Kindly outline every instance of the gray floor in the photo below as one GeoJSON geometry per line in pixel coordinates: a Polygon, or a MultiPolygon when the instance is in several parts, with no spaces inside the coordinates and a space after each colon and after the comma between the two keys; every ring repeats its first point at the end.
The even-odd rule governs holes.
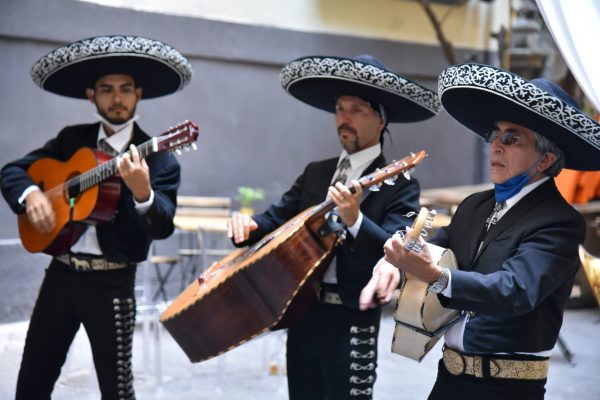
{"type": "MultiPolygon", "coordinates": [[[[202,363],[192,364],[169,335],[156,321],[158,311],[138,312],[134,341],[133,362],[137,399],[217,399],[230,400],[287,399],[284,352],[285,332],[269,333],[214,359],[202,363]]],[[[17,243],[13,245],[0,245],[0,256],[5,262],[0,263],[0,375],[0,400],[14,399],[14,389],[30,312],[48,260],[44,255],[27,255],[17,243]]],[[[567,309],[561,336],[575,356],[576,366],[569,365],[559,347],[553,353],[546,399],[553,400],[565,399],[574,400],[600,399],[600,386],[597,381],[597,361],[600,354],[600,309],[596,308],[567,309]]],[[[393,325],[389,306],[384,314],[379,342],[380,359],[374,399],[381,400],[425,399],[435,379],[437,362],[440,352],[439,344],[420,364],[389,352],[393,325]]],[[[54,400],[78,400],[99,399],[96,380],[86,335],[80,331],[69,354],[53,396],[54,400]]],[[[171,295],[180,289],[177,270],[172,276],[171,295]]],[[[143,281],[144,271],[153,271],[140,268],[138,280],[143,281]]],[[[153,272],[145,278],[154,277],[153,272]]]]}
{"type": "MultiPolygon", "coordinates": [[[[284,349],[285,333],[279,332],[265,335],[212,360],[196,364],[191,363],[164,329],[155,330],[156,325],[149,323],[146,330],[142,321],[146,319],[142,315],[134,337],[134,367],[135,387],[138,399],[217,399],[230,400],[287,399],[284,365],[284,349]]],[[[600,387],[597,383],[597,361],[599,352],[600,314],[597,309],[567,310],[562,335],[575,356],[576,366],[569,365],[558,347],[553,354],[546,399],[550,400],[567,399],[600,399],[600,387]]],[[[380,338],[380,356],[377,381],[375,388],[375,400],[425,399],[435,378],[435,369],[440,349],[437,345],[421,364],[389,352],[393,322],[390,315],[386,315],[383,320],[380,338]]],[[[99,398],[87,337],[80,331],[70,352],[53,397],[57,400],[83,400],[99,398]]],[[[16,377],[28,321],[0,324],[0,399],[13,399],[16,377]]]]}

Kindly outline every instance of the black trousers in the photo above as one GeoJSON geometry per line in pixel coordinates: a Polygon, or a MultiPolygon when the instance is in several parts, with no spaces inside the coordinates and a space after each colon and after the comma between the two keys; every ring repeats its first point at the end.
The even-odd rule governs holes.
{"type": "Polygon", "coordinates": [[[65,265],[53,259],[46,273],[33,312],[27,334],[21,366],[18,377],[16,395],[17,400],[32,400],[49,399],[73,339],[81,324],[83,324],[90,342],[98,381],[103,400],[134,398],[131,364],[132,339],[135,317],[135,302],[134,293],[135,267],[109,271],[79,272],[72,271],[65,265]]]}
{"type": "Polygon", "coordinates": [[[540,380],[521,380],[494,378],[479,378],[464,374],[456,376],[449,373],[445,367],[441,359],[438,365],[438,375],[434,386],[427,400],[454,400],[458,399],[465,400],[540,400],[544,399],[546,379],[540,380]]]}
{"type": "Polygon", "coordinates": [[[347,308],[342,305],[336,305],[317,303],[302,321],[289,329],[287,344],[287,363],[289,400],[322,400],[373,399],[373,386],[376,379],[377,355],[377,341],[381,312],[379,308],[363,312],[347,308]]]}

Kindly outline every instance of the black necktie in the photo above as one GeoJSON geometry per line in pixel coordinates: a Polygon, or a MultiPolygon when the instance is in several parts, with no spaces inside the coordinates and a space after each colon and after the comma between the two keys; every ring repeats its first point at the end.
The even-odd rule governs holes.
{"type": "Polygon", "coordinates": [[[339,164],[337,168],[336,177],[331,185],[335,185],[335,183],[339,182],[345,185],[346,184],[347,176],[347,170],[348,170],[350,166],[350,162],[348,157],[344,157],[339,164]]]}
{"type": "Polygon", "coordinates": [[[118,152],[105,140],[107,139],[102,139],[98,141],[98,145],[96,146],[99,148],[97,149],[114,156],[118,154],[118,152]]]}

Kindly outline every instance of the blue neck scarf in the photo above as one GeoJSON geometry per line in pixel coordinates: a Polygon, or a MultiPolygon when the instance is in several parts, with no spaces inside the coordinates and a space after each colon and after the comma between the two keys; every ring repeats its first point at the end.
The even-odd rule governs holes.
{"type": "Polygon", "coordinates": [[[529,176],[530,171],[537,166],[537,165],[545,155],[544,153],[538,160],[534,162],[532,166],[525,171],[509,179],[504,182],[499,184],[495,184],[494,188],[495,192],[495,199],[497,203],[505,202],[508,199],[512,197],[521,191],[521,190],[536,174],[529,176]]]}

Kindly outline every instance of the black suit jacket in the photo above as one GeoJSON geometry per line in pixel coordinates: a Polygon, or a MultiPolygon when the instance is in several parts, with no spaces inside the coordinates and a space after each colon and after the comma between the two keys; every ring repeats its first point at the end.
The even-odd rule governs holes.
{"type": "MultiPolygon", "coordinates": [[[[135,209],[132,193],[123,182],[117,211],[115,216],[111,221],[97,225],[97,236],[102,252],[108,260],[116,262],[139,262],[145,260],[152,240],[167,238],[174,230],[173,220],[176,204],[176,194],[180,181],[180,168],[176,159],[170,153],[158,152],[145,158],[150,170],[151,185],[154,192],[154,200],[149,210],[140,216],[135,209]]],[[[56,137],[45,144],[42,148],[35,150],[24,157],[4,166],[0,172],[0,185],[4,196],[14,213],[25,212],[24,206],[18,203],[18,199],[27,187],[34,184],[25,171],[33,162],[41,158],[49,157],[65,162],[79,149],[83,147],[96,148],[99,129],[99,123],[65,127],[56,137]]],[[[131,143],[138,145],[147,141],[151,138],[135,124],[131,143]]]]}
{"type": "Polygon", "coordinates": [[[495,202],[493,190],[477,193],[464,200],[458,208],[449,226],[441,231],[432,242],[441,246],[450,248],[456,255],[460,270],[452,271],[451,299],[440,295],[441,302],[446,307],[471,311],[475,313],[466,326],[463,345],[466,351],[476,353],[521,352],[538,352],[552,349],[556,342],[562,321],[564,306],[570,294],[575,274],[579,268],[578,245],[583,242],[585,234],[585,223],[581,215],[562,198],[556,187],[553,179],[549,179],[524,197],[505,214],[484,236],[481,251],[477,253],[486,218],[490,215],[495,202]]]}
{"type": "MultiPolygon", "coordinates": [[[[356,239],[350,233],[336,252],[338,288],[342,301],[347,307],[358,309],[358,298],[361,290],[372,276],[372,268],[383,255],[383,244],[393,233],[410,225],[413,219],[405,216],[409,211],[417,211],[419,204],[419,183],[415,180],[407,180],[401,175],[394,186],[383,185],[380,191],[369,194],[360,205],[364,217],[356,239]]],[[[251,233],[248,243],[254,243],[266,234],[272,231],[302,211],[325,200],[328,188],[335,172],[338,159],[334,158],[322,161],[310,163],[294,184],[282,197],[279,203],[270,206],[264,213],[253,216],[258,225],[258,229],[251,233]]],[[[384,157],[380,154],[365,171],[365,175],[387,165],[384,157]]]]}

